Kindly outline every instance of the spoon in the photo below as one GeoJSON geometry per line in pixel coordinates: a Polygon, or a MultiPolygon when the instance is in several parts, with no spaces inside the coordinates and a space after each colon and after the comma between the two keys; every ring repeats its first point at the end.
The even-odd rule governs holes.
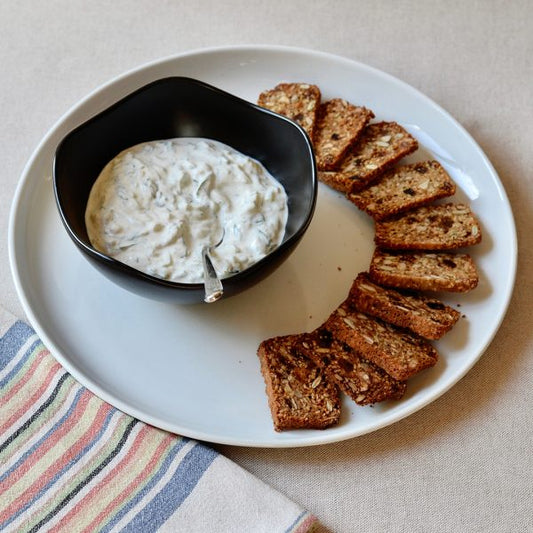
{"type": "Polygon", "coordinates": [[[202,259],[204,274],[204,280],[205,294],[204,301],[207,303],[212,303],[220,299],[223,294],[223,286],[212,263],[209,253],[221,244],[225,235],[225,228],[222,229],[222,234],[218,242],[210,246],[204,246],[202,250],[202,259]]]}

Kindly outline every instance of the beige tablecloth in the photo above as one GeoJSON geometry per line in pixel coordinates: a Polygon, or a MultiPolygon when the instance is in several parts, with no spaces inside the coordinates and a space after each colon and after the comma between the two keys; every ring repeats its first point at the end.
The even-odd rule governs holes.
{"type": "MultiPolygon", "coordinates": [[[[6,0],[0,3],[0,122],[1,170],[0,223],[3,236],[7,235],[9,209],[23,166],[43,135],[72,104],[109,79],[145,62],[196,48],[234,44],[284,44],[331,52],[372,65],[408,82],[448,110],[473,136],[493,163],[511,200],[517,226],[519,253],[516,287],[507,316],[493,342],[473,369],[445,395],[411,417],[372,434],[336,444],[308,448],[275,450],[216,446],[219,451],[319,517],[322,532],[377,531],[439,532],[444,531],[533,531],[533,423],[533,343],[531,314],[533,257],[533,4],[530,0],[490,1],[307,1],[199,0],[195,2],[104,1],[55,0],[48,2],[6,0]]],[[[0,242],[0,302],[19,318],[24,316],[12,282],[5,237],[0,242]]]]}

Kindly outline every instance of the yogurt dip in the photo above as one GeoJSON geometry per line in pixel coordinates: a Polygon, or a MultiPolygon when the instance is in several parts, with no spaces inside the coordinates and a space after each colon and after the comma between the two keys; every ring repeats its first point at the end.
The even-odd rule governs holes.
{"type": "Polygon", "coordinates": [[[157,277],[177,282],[198,283],[203,281],[201,251],[203,247],[215,244],[224,231],[223,243],[210,254],[219,276],[224,277],[243,270],[259,260],[276,248],[283,240],[288,215],[287,196],[283,186],[257,161],[217,141],[200,138],[177,138],[143,143],[123,151],[107,164],[92,187],[85,214],[85,221],[90,241],[96,249],[136,269],[157,277]]]}

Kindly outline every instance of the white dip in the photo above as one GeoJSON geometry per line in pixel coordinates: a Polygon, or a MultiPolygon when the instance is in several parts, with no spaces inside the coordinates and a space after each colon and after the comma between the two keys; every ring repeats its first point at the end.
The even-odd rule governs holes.
{"type": "Polygon", "coordinates": [[[214,244],[225,229],[224,241],[211,255],[216,271],[223,277],[242,270],[259,260],[278,246],[283,238],[288,214],[287,197],[283,188],[260,163],[217,141],[197,138],[180,138],[143,143],[123,151],[107,164],[94,184],[89,197],[85,217],[88,234],[91,242],[96,249],[136,269],[157,277],[175,281],[195,283],[203,281],[201,251],[204,246],[214,244]]]}

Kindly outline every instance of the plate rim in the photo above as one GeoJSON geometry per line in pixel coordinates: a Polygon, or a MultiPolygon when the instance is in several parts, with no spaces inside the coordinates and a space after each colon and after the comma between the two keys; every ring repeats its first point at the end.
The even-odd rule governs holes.
{"type": "Polygon", "coordinates": [[[258,45],[235,45],[198,48],[143,63],[112,78],[94,89],[67,109],[50,128],[35,148],[20,175],[10,209],[8,228],[8,247],[10,267],[17,294],[28,320],[50,352],[75,379],[102,399],[130,415],[167,431],[176,432],[176,428],[159,418],[132,407],[102,388],[90,378],[82,374],[64,355],[42,325],[27,296],[17,264],[15,236],[19,222],[19,206],[23,199],[25,189],[30,186],[30,170],[43,150],[67,119],[80,109],[97,94],[118,83],[145,70],[185,58],[203,55],[232,52],[267,52],[296,53],[342,63],[369,71],[413,93],[440,113],[466,136],[476,148],[484,163],[491,172],[500,197],[508,212],[511,232],[509,245],[512,251],[506,283],[507,291],[494,329],[484,342],[477,355],[458,373],[432,395],[428,395],[400,414],[382,417],[379,421],[362,431],[330,434],[326,431],[318,435],[286,440],[279,439],[280,434],[274,435],[280,440],[263,442],[226,438],[214,440],[213,435],[197,430],[178,432],[192,438],[218,444],[264,448],[290,448],[312,446],[339,442],[373,432],[400,421],[431,403],[444,394],[462,379],[480,359],[498,332],[508,310],[516,280],[518,246],[516,225],[509,198],[495,169],[488,157],[468,131],[447,111],[423,93],[409,84],[381,70],[356,60],[327,52],[298,47],[262,44],[258,45]]]}

